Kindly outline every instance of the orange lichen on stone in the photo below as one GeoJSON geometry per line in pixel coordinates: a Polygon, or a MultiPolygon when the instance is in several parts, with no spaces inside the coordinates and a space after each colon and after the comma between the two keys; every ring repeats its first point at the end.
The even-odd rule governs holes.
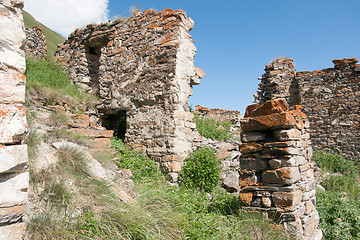
{"type": "Polygon", "coordinates": [[[202,70],[202,69],[195,67],[195,72],[199,79],[200,78],[201,79],[205,77],[206,74],[205,71],[202,70]]]}
{"type": "Polygon", "coordinates": [[[248,153],[257,152],[262,150],[262,145],[254,142],[249,142],[251,143],[245,143],[240,145],[240,152],[244,154],[248,153]]]}
{"type": "Polygon", "coordinates": [[[153,29],[155,28],[159,25],[155,24],[152,24],[148,26],[150,27],[148,28],[153,29]]]}
{"type": "Polygon", "coordinates": [[[262,104],[256,104],[248,106],[247,108],[244,116],[245,118],[250,117],[254,117],[268,115],[275,113],[280,113],[288,110],[288,105],[285,101],[285,100],[280,99],[278,100],[270,100],[262,104]]]}
{"type": "Polygon", "coordinates": [[[306,119],[306,115],[299,111],[294,110],[280,113],[276,113],[264,116],[245,118],[241,123],[241,125],[243,132],[258,131],[270,130],[283,129],[292,128],[290,127],[298,126],[299,128],[303,128],[302,119],[306,119]]]}
{"type": "Polygon", "coordinates": [[[242,205],[249,206],[250,206],[250,205],[252,201],[253,193],[241,193],[240,191],[239,195],[239,199],[242,205]]]}
{"type": "Polygon", "coordinates": [[[341,59],[335,59],[331,61],[333,62],[335,66],[342,66],[350,64],[355,64],[359,61],[358,60],[357,58],[345,58],[341,59]]]}

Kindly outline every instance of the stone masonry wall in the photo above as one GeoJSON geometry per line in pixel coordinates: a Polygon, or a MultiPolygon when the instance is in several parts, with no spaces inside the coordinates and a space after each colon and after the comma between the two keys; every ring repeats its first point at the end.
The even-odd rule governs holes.
{"type": "Polygon", "coordinates": [[[356,159],[360,159],[360,123],[359,119],[360,109],[360,67],[356,58],[333,60],[334,68],[331,68],[309,72],[296,72],[293,59],[278,59],[267,65],[265,69],[266,73],[262,76],[258,94],[255,95],[255,99],[259,104],[271,99],[284,98],[288,101],[290,105],[301,104],[310,122],[310,132],[312,143],[315,148],[342,154],[347,157],[356,159]]]}
{"type": "Polygon", "coordinates": [[[240,113],[239,111],[233,110],[215,109],[204,107],[197,105],[194,110],[194,114],[219,121],[227,122],[231,122],[232,126],[230,130],[232,134],[233,134],[235,138],[239,137],[241,132],[240,123],[240,121],[243,117],[240,113]]]}
{"type": "Polygon", "coordinates": [[[312,152],[308,133],[309,123],[305,114],[301,112],[301,106],[297,105],[290,109],[284,100],[270,100],[262,104],[248,105],[242,124],[242,138],[240,162],[240,176],[239,180],[240,190],[239,197],[244,209],[266,212],[271,217],[279,221],[284,227],[288,231],[299,239],[321,239],[322,233],[318,227],[319,221],[319,215],[315,208],[316,200],[315,180],[314,178],[313,163],[311,162],[312,152]]]}
{"type": "Polygon", "coordinates": [[[135,15],[124,21],[117,21],[105,23],[98,25],[89,25],[84,29],[73,32],[65,43],[59,46],[54,58],[63,63],[70,73],[70,79],[84,89],[90,92],[98,92],[102,100],[97,109],[103,120],[108,122],[108,117],[117,112],[123,111],[126,116],[126,125],[125,142],[134,148],[144,151],[151,157],[158,160],[169,173],[172,182],[176,182],[182,163],[192,146],[192,141],[198,135],[192,114],[189,110],[188,103],[188,98],[192,93],[192,85],[199,85],[199,78],[205,74],[199,69],[195,68],[193,59],[195,55],[196,49],[189,33],[195,23],[181,10],[166,9],[161,11],[147,10],[135,13],[135,15]]]}
{"type": "Polygon", "coordinates": [[[29,182],[27,147],[23,142],[27,128],[26,117],[24,105],[25,97],[25,83],[26,79],[24,75],[25,69],[25,55],[23,50],[23,46],[25,38],[24,26],[22,16],[23,0],[18,0],[12,1],[6,0],[0,2],[0,27],[1,31],[0,40],[1,44],[0,49],[0,132],[0,239],[21,239],[26,229],[22,219],[26,209],[25,205],[27,201],[27,190],[29,182]]]}
{"type": "Polygon", "coordinates": [[[34,26],[33,28],[26,28],[25,31],[26,35],[25,52],[30,56],[36,58],[42,59],[46,59],[47,57],[47,51],[46,38],[44,33],[42,29],[38,26],[34,26]]]}

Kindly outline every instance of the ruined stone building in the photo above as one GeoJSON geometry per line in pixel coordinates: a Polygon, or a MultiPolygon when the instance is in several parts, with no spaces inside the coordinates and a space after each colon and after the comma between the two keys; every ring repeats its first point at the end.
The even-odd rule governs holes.
{"type": "Polygon", "coordinates": [[[192,86],[199,84],[199,78],[204,75],[203,71],[194,67],[194,58],[196,50],[189,32],[193,27],[194,23],[192,19],[187,17],[185,11],[166,9],[161,11],[147,10],[140,12],[125,20],[118,20],[98,25],[89,25],[83,29],[79,29],[72,33],[64,44],[59,46],[54,58],[63,63],[69,72],[71,81],[87,91],[98,93],[102,102],[97,108],[100,124],[110,130],[114,130],[116,135],[125,137],[125,142],[135,149],[144,151],[151,157],[160,161],[171,176],[171,181],[176,182],[183,161],[192,147],[192,142],[198,135],[192,114],[189,110],[188,103],[188,97],[192,95],[192,86]]]}
{"type": "Polygon", "coordinates": [[[26,28],[25,31],[26,34],[25,51],[28,56],[41,59],[46,59],[47,57],[47,51],[46,38],[44,33],[42,29],[38,26],[34,26],[33,28],[26,28]]]}
{"type": "Polygon", "coordinates": [[[281,58],[275,60],[271,63],[266,65],[265,72],[260,79],[259,90],[255,97],[256,102],[263,103],[269,99],[285,98],[290,105],[299,104],[303,106],[303,112],[307,115],[310,122],[310,130],[311,140],[314,148],[339,153],[349,158],[360,159],[360,65],[356,64],[359,60],[355,58],[338,59],[333,60],[334,68],[329,68],[321,70],[296,72],[292,59],[281,58]]]}
{"type": "Polygon", "coordinates": [[[26,226],[22,219],[25,213],[28,194],[27,192],[29,183],[28,161],[27,146],[23,142],[27,129],[26,117],[24,104],[25,100],[25,85],[26,77],[24,76],[25,68],[25,54],[23,50],[23,43],[25,39],[24,25],[22,16],[23,0],[14,1],[6,0],[0,2],[0,27],[1,31],[0,40],[0,113],[0,239],[21,239],[26,229],[26,226]]]}

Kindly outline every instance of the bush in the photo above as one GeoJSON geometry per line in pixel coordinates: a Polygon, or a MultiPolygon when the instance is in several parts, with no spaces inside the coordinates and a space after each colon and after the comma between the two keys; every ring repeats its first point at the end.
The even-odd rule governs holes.
{"type": "Polygon", "coordinates": [[[185,160],[184,165],[180,174],[180,183],[188,188],[197,188],[206,192],[210,192],[218,183],[220,179],[220,167],[219,162],[215,154],[215,150],[211,148],[207,147],[202,148],[198,149],[189,155],[185,160]]]}
{"type": "Polygon", "coordinates": [[[327,152],[319,151],[315,151],[314,155],[313,156],[313,161],[315,161],[320,168],[331,173],[344,173],[353,175],[357,173],[357,168],[353,161],[349,160],[342,156],[338,154],[335,154],[327,152]]]}
{"type": "Polygon", "coordinates": [[[138,180],[146,178],[158,178],[161,174],[159,168],[154,161],[146,156],[144,156],[141,152],[132,150],[130,147],[125,145],[121,139],[114,137],[111,140],[112,148],[118,150],[119,163],[117,162],[118,167],[124,169],[130,169],[133,175],[133,179],[138,180]]]}
{"type": "Polygon", "coordinates": [[[213,119],[197,116],[195,116],[194,119],[196,123],[196,128],[200,135],[211,139],[220,141],[229,139],[234,137],[229,133],[231,126],[231,122],[226,122],[218,121],[213,119]]]}

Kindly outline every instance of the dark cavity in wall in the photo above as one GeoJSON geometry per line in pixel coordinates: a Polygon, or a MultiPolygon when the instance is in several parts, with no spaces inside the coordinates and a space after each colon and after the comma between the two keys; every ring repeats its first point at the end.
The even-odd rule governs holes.
{"type": "Polygon", "coordinates": [[[114,132],[114,136],[118,137],[118,138],[123,140],[125,139],[126,127],[126,112],[125,110],[113,109],[105,109],[101,114],[101,119],[103,128],[104,127],[108,130],[113,130],[114,132]]]}
{"type": "Polygon", "coordinates": [[[88,69],[91,82],[91,85],[92,91],[99,92],[99,70],[100,64],[101,50],[101,46],[91,47],[86,46],[86,57],[88,64],[88,69]]]}

